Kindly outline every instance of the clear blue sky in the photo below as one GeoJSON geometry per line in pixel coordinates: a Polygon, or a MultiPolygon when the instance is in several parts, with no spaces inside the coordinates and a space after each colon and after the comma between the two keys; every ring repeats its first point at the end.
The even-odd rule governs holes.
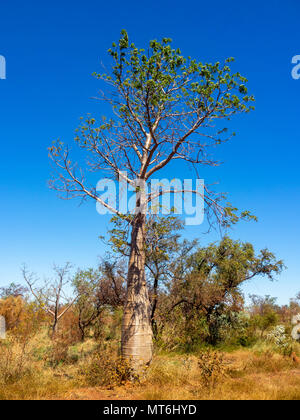
{"type": "MultiPolygon", "coordinates": [[[[228,191],[232,201],[241,208],[253,211],[259,217],[259,223],[239,224],[232,233],[232,237],[253,242],[257,249],[267,246],[286,262],[288,268],[274,284],[260,278],[253,281],[245,288],[245,293],[268,294],[279,297],[279,303],[285,303],[300,290],[300,248],[299,244],[300,184],[299,168],[300,140],[299,120],[300,102],[300,81],[291,78],[291,58],[300,52],[299,22],[300,4],[298,0],[248,1],[148,1],[65,1],[67,0],[2,2],[0,12],[0,54],[7,59],[7,80],[0,80],[0,134],[1,144],[0,167],[1,200],[0,213],[0,285],[21,281],[19,266],[24,262],[42,276],[47,274],[53,262],[62,263],[68,260],[81,267],[95,266],[104,249],[97,236],[105,234],[109,218],[97,215],[94,202],[78,207],[77,201],[61,201],[47,186],[50,170],[46,149],[55,138],[71,143],[80,116],[88,112],[102,114],[101,105],[91,99],[101,86],[90,74],[100,69],[100,61],[107,62],[107,51],[113,40],[117,40],[121,29],[126,28],[131,39],[142,48],[151,38],[172,37],[174,46],[181,48],[182,52],[203,61],[218,61],[230,56],[236,57],[235,68],[248,78],[250,92],[256,96],[256,109],[253,113],[234,119],[231,126],[237,133],[236,138],[219,149],[217,155],[225,162],[220,168],[207,169],[201,174],[207,180],[220,182],[219,191],[228,191]]],[[[203,243],[216,239],[216,235],[202,236],[202,226],[187,229],[186,234],[189,238],[199,237],[203,243]]]]}

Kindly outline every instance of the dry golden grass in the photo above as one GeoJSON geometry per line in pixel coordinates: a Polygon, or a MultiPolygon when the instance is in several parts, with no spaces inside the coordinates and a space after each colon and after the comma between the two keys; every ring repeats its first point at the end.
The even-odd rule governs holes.
{"type": "Polygon", "coordinates": [[[291,359],[277,354],[264,353],[260,354],[248,350],[240,350],[229,354],[225,354],[225,362],[227,370],[226,376],[221,378],[215,387],[210,388],[204,385],[197,364],[197,356],[184,357],[180,356],[157,356],[141,384],[116,387],[112,390],[99,387],[74,389],[61,398],[74,399],[125,399],[166,400],[187,399],[206,400],[300,400],[300,370],[293,363],[291,359]]]}
{"type": "MultiPolygon", "coordinates": [[[[230,400],[250,399],[269,400],[300,400],[300,366],[292,358],[276,353],[271,347],[264,344],[257,345],[252,349],[243,349],[224,353],[222,357],[213,353],[209,355],[196,355],[160,354],[156,355],[151,365],[137,384],[127,383],[121,386],[90,386],[88,376],[84,374],[93,359],[97,344],[92,340],[69,347],[69,360],[53,367],[47,360],[48,355],[51,350],[51,342],[45,333],[32,339],[26,348],[25,363],[25,369],[19,377],[5,382],[1,376],[1,361],[0,366],[0,400],[11,399],[129,399],[163,400],[190,399],[200,400],[205,399],[213,400],[217,399],[230,400]],[[203,373],[203,362],[210,367],[203,373]],[[214,378],[211,382],[210,375],[214,378]]],[[[11,368],[14,372],[14,363],[18,360],[20,347],[13,347],[11,368]]],[[[299,346],[295,346],[295,352],[300,355],[299,346]]]]}
{"type": "Polygon", "coordinates": [[[256,354],[251,351],[237,351],[225,355],[224,362],[227,366],[227,375],[221,378],[213,389],[203,385],[200,373],[197,369],[195,356],[191,357],[189,366],[181,364],[179,358],[160,357],[155,360],[149,376],[142,386],[136,390],[136,398],[143,399],[231,399],[235,400],[244,399],[260,399],[264,400],[277,399],[300,399],[300,370],[293,363],[291,359],[277,354],[256,354]]]}
{"type": "Polygon", "coordinates": [[[41,374],[29,375],[12,384],[0,384],[0,400],[28,400],[51,399],[56,399],[58,395],[66,393],[70,388],[74,386],[70,380],[65,379],[53,376],[53,374],[47,374],[44,372],[41,374]]]}

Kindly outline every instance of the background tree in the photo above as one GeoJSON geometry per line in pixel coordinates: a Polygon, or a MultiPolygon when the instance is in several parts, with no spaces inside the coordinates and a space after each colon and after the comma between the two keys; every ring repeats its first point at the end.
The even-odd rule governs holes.
{"type": "Polygon", "coordinates": [[[51,328],[53,337],[55,335],[59,321],[66,313],[71,308],[77,297],[75,296],[72,300],[65,294],[65,287],[70,283],[70,279],[68,277],[71,266],[68,262],[62,267],[54,266],[54,270],[56,278],[50,281],[46,281],[42,287],[35,287],[37,280],[36,276],[28,271],[24,266],[22,270],[23,277],[29,288],[29,289],[39,305],[42,308],[51,316],[52,320],[51,328]]]}
{"type": "Polygon", "coordinates": [[[12,282],[8,286],[4,287],[0,287],[0,297],[1,299],[5,299],[10,296],[15,297],[21,296],[23,299],[28,291],[28,288],[25,287],[20,284],[16,284],[12,282]]]}
{"type": "Polygon", "coordinates": [[[75,308],[78,315],[78,326],[81,333],[81,340],[84,341],[86,335],[86,331],[100,319],[101,315],[106,308],[115,308],[124,305],[125,299],[124,277],[122,273],[123,269],[120,264],[112,262],[104,261],[102,265],[97,269],[80,270],[76,275],[73,281],[73,285],[75,289],[75,295],[77,296],[75,308]]]}
{"type": "MultiPolygon", "coordinates": [[[[151,323],[154,336],[157,336],[157,325],[155,317],[159,296],[159,292],[167,287],[172,275],[172,268],[175,262],[186,258],[192,248],[196,247],[197,241],[181,241],[181,236],[180,232],[184,228],[183,222],[180,218],[171,215],[162,217],[157,215],[152,215],[147,218],[145,229],[145,262],[147,278],[147,282],[149,290],[149,296],[151,304],[151,323]]],[[[110,244],[114,252],[123,256],[129,257],[130,253],[130,244],[128,238],[129,233],[127,223],[124,219],[117,217],[112,217],[113,228],[109,232],[109,239],[107,243],[110,244]]]]}
{"type": "MultiPolygon", "coordinates": [[[[150,42],[147,51],[138,48],[129,41],[126,31],[122,29],[120,41],[108,51],[114,62],[110,74],[95,74],[98,78],[108,83],[109,89],[104,90],[102,98],[112,106],[115,117],[97,124],[95,118],[89,118],[80,126],[76,140],[79,147],[90,155],[86,166],[92,171],[108,174],[133,186],[136,192],[136,204],[133,218],[129,218],[117,208],[101,198],[95,187],[89,186],[86,176],[86,172],[71,161],[69,149],[59,141],[54,143],[49,149],[50,156],[55,163],[58,173],[51,182],[51,186],[64,194],[65,198],[79,197],[83,199],[92,198],[117,215],[128,220],[131,228],[130,249],[127,283],[127,298],[124,310],[122,337],[122,353],[124,357],[132,359],[134,365],[150,363],[152,356],[151,308],[145,276],[145,230],[147,205],[162,194],[173,192],[164,190],[157,193],[147,193],[146,187],[151,177],[174,160],[191,163],[195,167],[199,165],[209,165],[213,166],[219,164],[208,155],[209,147],[217,145],[231,137],[226,126],[216,127],[218,121],[228,121],[234,114],[250,111],[253,98],[247,94],[246,79],[238,73],[232,73],[228,65],[233,59],[227,59],[225,63],[205,64],[183,56],[180,50],[171,48],[171,39],[165,38],[160,42],[154,40],[150,42]]],[[[217,222],[226,226],[237,221],[239,217],[235,208],[223,202],[224,195],[211,193],[206,186],[204,197],[208,219],[214,216],[217,222]]],[[[247,211],[239,216],[250,216],[247,211]]]]}
{"type": "Polygon", "coordinates": [[[279,319],[279,315],[280,309],[278,305],[276,304],[277,298],[267,295],[263,297],[253,294],[249,296],[251,300],[251,304],[250,309],[252,316],[252,320],[253,324],[256,328],[260,330],[261,338],[262,338],[265,332],[271,327],[277,324],[279,319]]]}
{"type": "Polygon", "coordinates": [[[277,308],[277,311],[280,317],[280,320],[284,323],[290,323],[293,317],[294,316],[300,313],[300,293],[298,293],[295,298],[291,298],[289,304],[287,305],[282,305],[281,307],[277,308]]]}
{"type": "Polygon", "coordinates": [[[88,270],[80,270],[76,275],[73,281],[73,285],[75,290],[75,294],[78,296],[76,301],[75,310],[78,316],[78,325],[81,335],[81,340],[84,341],[86,335],[86,331],[100,316],[104,308],[101,303],[97,297],[97,292],[96,292],[99,281],[98,273],[94,270],[90,269],[88,270]]]}
{"type": "Polygon", "coordinates": [[[172,302],[169,312],[175,309],[178,305],[182,306],[186,316],[196,316],[200,314],[205,317],[209,332],[209,342],[214,345],[219,339],[219,320],[225,313],[240,311],[243,305],[243,298],[240,286],[245,282],[259,275],[266,275],[270,280],[283,269],[283,262],[276,259],[274,255],[265,248],[256,256],[252,244],[233,240],[226,237],[218,244],[212,244],[207,247],[199,248],[191,257],[187,259],[184,266],[181,259],[179,266],[174,273],[174,279],[171,285],[170,295],[172,302]]]}

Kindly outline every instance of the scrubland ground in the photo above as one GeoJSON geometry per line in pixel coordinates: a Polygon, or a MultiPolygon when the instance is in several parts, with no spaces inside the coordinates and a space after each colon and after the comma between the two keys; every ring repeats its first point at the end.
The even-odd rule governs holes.
{"type": "MultiPolygon", "coordinates": [[[[49,339],[46,330],[27,342],[17,341],[13,339],[2,340],[0,347],[0,399],[109,399],[113,400],[124,399],[166,400],[187,399],[231,399],[296,400],[300,399],[300,366],[290,357],[276,352],[273,347],[264,343],[257,343],[251,348],[240,348],[225,351],[220,349],[203,348],[190,354],[168,353],[157,350],[151,366],[133,381],[128,381],[132,374],[129,365],[123,362],[117,355],[117,343],[108,342],[101,346],[93,339],[71,346],[66,346],[49,339]]],[[[300,355],[300,345],[296,344],[296,352],[300,355]]]]}

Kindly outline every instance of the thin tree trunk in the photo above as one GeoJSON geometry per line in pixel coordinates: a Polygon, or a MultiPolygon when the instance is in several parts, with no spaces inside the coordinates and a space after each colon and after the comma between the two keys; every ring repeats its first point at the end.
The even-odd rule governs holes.
{"type": "Polygon", "coordinates": [[[53,323],[51,327],[51,338],[53,339],[56,333],[57,333],[58,321],[56,318],[54,318],[53,323]]]}
{"type": "Polygon", "coordinates": [[[127,287],[127,293],[122,326],[122,356],[129,360],[133,368],[137,370],[142,366],[150,364],[153,350],[151,320],[151,308],[145,276],[145,215],[139,212],[135,217],[132,225],[131,240],[131,248],[129,260],[127,287]]]}
{"type": "Polygon", "coordinates": [[[155,339],[157,339],[158,332],[157,325],[155,319],[155,312],[156,312],[158,297],[157,299],[158,287],[158,276],[155,276],[154,280],[153,295],[154,295],[153,300],[152,308],[151,313],[151,322],[153,334],[155,339]]]}
{"type": "Polygon", "coordinates": [[[85,338],[85,328],[81,322],[79,320],[78,325],[80,332],[81,343],[82,342],[84,342],[85,338]]]}

